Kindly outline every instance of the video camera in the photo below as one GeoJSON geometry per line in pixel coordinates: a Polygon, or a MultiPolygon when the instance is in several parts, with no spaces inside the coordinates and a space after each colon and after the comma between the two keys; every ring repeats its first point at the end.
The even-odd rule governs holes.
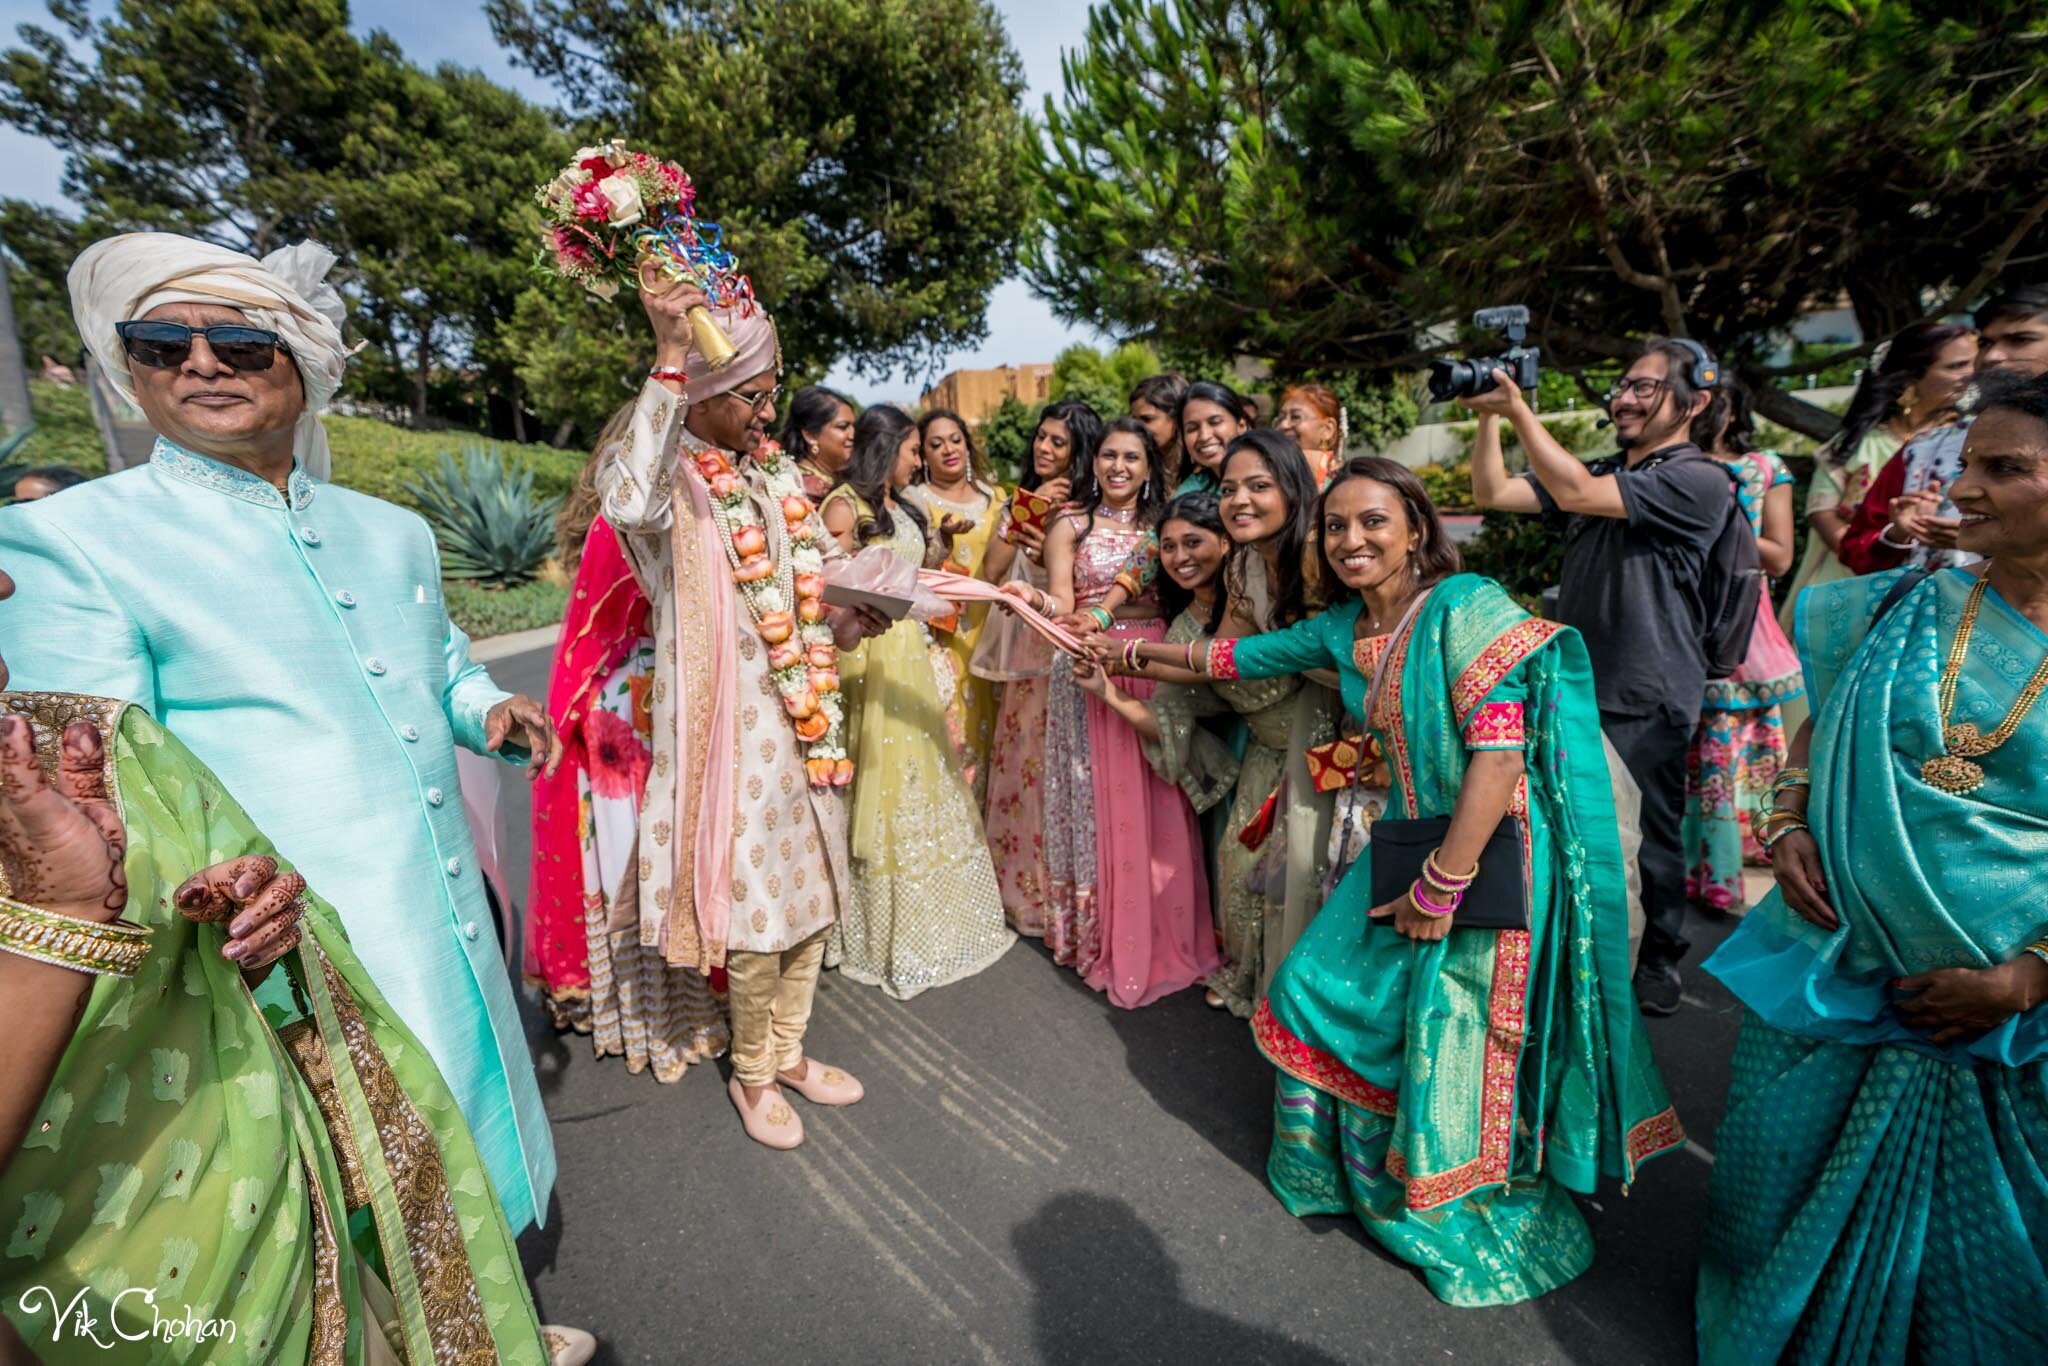
{"type": "Polygon", "coordinates": [[[1496,358],[1480,360],[1439,360],[1432,362],[1427,383],[1433,403],[1480,395],[1493,387],[1493,372],[1506,369],[1520,389],[1531,392],[1538,386],[1540,348],[1522,346],[1530,316],[1525,306],[1512,305],[1481,309],[1472,316],[1473,327],[1504,333],[1510,346],[1496,358]]]}

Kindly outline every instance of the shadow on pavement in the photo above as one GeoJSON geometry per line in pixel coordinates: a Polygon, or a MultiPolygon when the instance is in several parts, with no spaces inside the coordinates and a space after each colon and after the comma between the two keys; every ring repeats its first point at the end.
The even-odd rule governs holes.
{"type": "Polygon", "coordinates": [[[1182,1294],[1178,1269],[1159,1237],[1122,1199],[1070,1191],[1052,1198],[1012,1234],[1012,1244],[1035,1293],[1035,1327],[1039,1359],[1056,1362],[1121,1361],[1136,1357],[1160,1361],[1280,1362],[1336,1366],[1338,1359],[1267,1330],[1245,1326],[1221,1314],[1189,1303],[1182,1294]]]}
{"type": "Polygon", "coordinates": [[[1053,965],[1041,940],[1024,940],[1018,951],[1034,951],[1045,957],[1062,986],[1088,1001],[1105,1016],[1123,1046],[1129,1079],[1145,1091],[1158,1108],[1195,1132],[1238,1166],[1263,1183],[1270,1132],[1272,1070],[1252,1044],[1248,1023],[1204,1004],[1199,984],[1135,1010],[1118,1009],[1070,968],[1053,965]]]}

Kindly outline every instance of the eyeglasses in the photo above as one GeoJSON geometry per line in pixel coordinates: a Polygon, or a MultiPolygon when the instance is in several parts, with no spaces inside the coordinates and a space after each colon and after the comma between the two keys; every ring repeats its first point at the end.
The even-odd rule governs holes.
{"type": "Polygon", "coordinates": [[[1647,402],[1668,386],[1669,380],[1645,377],[1619,379],[1608,391],[1606,398],[1610,405],[1615,399],[1627,395],[1647,402]]]}
{"type": "Polygon", "coordinates": [[[282,345],[278,332],[244,325],[218,325],[195,329],[182,324],[162,321],[122,321],[115,325],[126,356],[137,365],[166,370],[183,365],[191,353],[194,335],[203,336],[217,361],[235,371],[261,371],[271,368],[282,345]]]}
{"type": "Polygon", "coordinates": [[[768,390],[751,395],[732,390],[726,391],[722,396],[747,404],[755,416],[759,416],[766,408],[779,405],[784,392],[782,386],[778,385],[768,390]]]}

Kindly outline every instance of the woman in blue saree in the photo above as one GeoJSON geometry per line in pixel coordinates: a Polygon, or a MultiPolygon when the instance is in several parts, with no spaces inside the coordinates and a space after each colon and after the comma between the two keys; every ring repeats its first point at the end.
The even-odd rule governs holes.
{"type": "MultiPolygon", "coordinates": [[[[1268,1182],[1296,1215],[1353,1213],[1381,1246],[1420,1270],[1438,1298],[1464,1307],[1518,1302],[1561,1286],[1591,1265],[1591,1234],[1568,1192],[1590,1192],[1602,1174],[1631,1180],[1639,1163],[1684,1141],[1644,1037],[1630,982],[1625,878],[1588,660],[1576,632],[1529,616],[1492,581],[1459,572],[1459,558],[1417,477],[1392,461],[1361,456],[1338,468],[1317,505],[1326,583],[1341,583],[1350,595],[1323,613],[1281,632],[1215,643],[1197,660],[1213,678],[1261,678],[1335,666],[1348,712],[1363,719],[1376,670],[1387,671],[1367,722],[1390,768],[1390,817],[1451,816],[1437,864],[1454,878],[1469,870],[1506,814],[1519,816],[1528,930],[1465,930],[1417,905],[1413,893],[1374,907],[1367,847],[1278,970],[1252,1025],[1258,1045],[1279,1070],[1268,1182]]],[[[1163,646],[1142,649],[1143,657],[1181,663],[1163,646]]]]}
{"type": "Polygon", "coordinates": [[[2033,705],[2048,676],[2048,379],[1987,377],[1951,496],[1963,514],[1957,544],[1990,560],[1986,573],[1950,568],[1916,582],[1891,572],[1808,589],[1794,622],[1812,707],[1764,828],[1779,886],[1706,964],[1747,1006],[1717,1148],[1696,1312],[1704,1362],[1997,1362],[2041,1359],[2048,1326],[2048,910],[2040,871],[2048,840],[2048,710],[2033,705]]]}

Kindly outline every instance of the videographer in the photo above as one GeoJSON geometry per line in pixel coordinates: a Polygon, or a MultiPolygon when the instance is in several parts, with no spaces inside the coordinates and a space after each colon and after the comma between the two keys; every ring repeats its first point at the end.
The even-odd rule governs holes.
{"type": "Polygon", "coordinates": [[[1607,397],[1618,453],[1586,464],[1552,438],[1505,370],[1494,373],[1495,390],[1459,400],[1480,417],[1471,463],[1475,502],[1488,510],[1542,515],[1567,535],[1557,618],[1582,633],[1592,664],[1603,729],[1642,790],[1640,865],[1646,928],[1635,984],[1644,1013],[1669,1016],[1678,1010],[1681,983],[1676,966],[1689,946],[1682,931],[1687,898],[1681,831],[1689,746],[1700,717],[1707,676],[1705,609],[1699,589],[1707,557],[1730,512],[1734,496],[1728,474],[1689,440],[1689,424],[1707,406],[1715,363],[1695,342],[1651,341],[1607,397]],[[1526,476],[1509,477],[1502,455],[1501,419],[1511,424],[1531,466],[1526,476]]]}

